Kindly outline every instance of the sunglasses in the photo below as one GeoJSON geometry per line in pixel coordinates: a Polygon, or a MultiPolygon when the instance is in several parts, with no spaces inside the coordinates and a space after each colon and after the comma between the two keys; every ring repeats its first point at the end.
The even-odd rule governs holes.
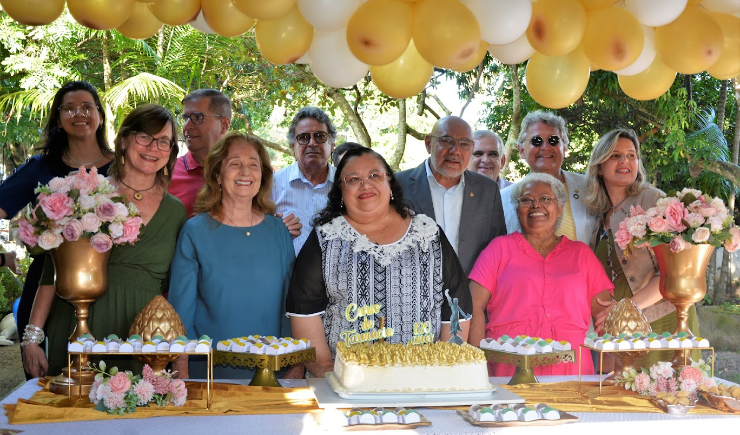
{"type": "MultiPolygon", "coordinates": [[[[530,139],[530,143],[535,147],[539,147],[543,146],[544,142],[544,138],[540,136],[534,136],[530,139]]],[[[552,146],[558,146],[560,143],[560,137],[556,135],[552,135],[547,137],[547,143],[552,146]]]]}
{"type": "Polygon", "coordinates": [[[327,132],[319,131],[318,132],[308,133],[302,133],[295,136],[296,141],[301,145],[307,145],[311,142],[312,135],[315,143],[320,144],[326,143],[329,138],[329,134],[327,132]]]}

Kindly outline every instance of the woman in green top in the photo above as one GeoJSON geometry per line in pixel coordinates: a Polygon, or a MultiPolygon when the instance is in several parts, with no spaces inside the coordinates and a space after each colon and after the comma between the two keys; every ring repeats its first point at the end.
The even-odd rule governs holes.
{"type": "MultiPolygon", "coordinates": [[[[136,205],[142,216],[144,223],[139,239],[134,245],[116,245],[111,252],[108,268],[108,291],[91,306],[89,323],[92,334],[99,338],[114,334],[126,338],[134,318],[151,299],[167,290],[169,266],[174,253],[178,233],[187,218],[184,205],[166,191],[178,152],[176,121],[170,112],[158,105],[147,104],[137,107],[124,120],[115,139],[115,161],[110,173],[118,191],[136,205]]],[[[24,368],[35,377],[58,374],[67,364],[67,343],[76,323],[73,306],[54,295],[53,276],[53,262],[48,261],[31,314],[31,324],[46,325],[49,341],[48,361],[42,348],[35,344],[28,345],[24,354],[24,368]]],[[[117,360],[105,359],[110,366],[116,365],[122,370],[134,367],[132,358],[117,360]]]]}
{"type": "MultiPolygon", "coordinates": [[[[601,137],[594,149],[586,171],[587,182],[583,202],[591,213],[600,218],[593,236],[592,246],[614,285],[614,300],[599,302],[607,308],[595,320],[596,330],[600,329],[612,307],[622,298],[630,298],[643,312],[655,333],[674,332],[677,322],[675,306],[660,295],[658,262],[652,249],[636,249],[633,256],[626,258],[615,242],[614,237],[622,220],[629,216],[630,208],[640,206],[645,210],[656,205],[657,200],[666,195],[661,191],[651,186],[646,180],[646,174],[641,159],[639,141],[634,131],[627,129],[616,129],[601,137]]],[[[650,352],[645,358],[638,360],[636,366],[648,368],[658,361],[669,361],[673,359],[675,350],[650,352]]],[[[692,305],[689,316],[689,328],[694,335],[698,335],[698,324],[696,309],[692,305]]],[[[698,359],[699,351],[691,353],[693,358],[698,359]]]]}

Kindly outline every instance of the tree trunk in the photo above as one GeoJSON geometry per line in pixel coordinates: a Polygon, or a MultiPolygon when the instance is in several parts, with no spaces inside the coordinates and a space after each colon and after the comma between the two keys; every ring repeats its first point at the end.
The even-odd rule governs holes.
{"type": "Polygon", "coordinates": [[[104,78],[104,90],[107,92],[112,86],[112,77],[110,61],[110,52],[109,41],[111,37],[110,30],[102,33],[102,44],[103,54],[102,59],[104,78]]]}
{"type": "Polygon", "coordinates": [[[727,94],[727,89],[729,80],[722,80],[719,94],[716,121],[720,131],[724,133],[724,124],[726,108],[727,94]]]}
{"type": "Polygon", "coordinates": [[[355,112],[350,104],[345,97],[341,90],[334,88],[326,87],[326,93],[337,105],[341,111],[358,139],[358,143],[366,147],[371,147],[371,138],[360,116],[355,112]]]}
{"type": "MultiPolygon", "coordinates": [[[[706,160],[691,161],[691,166],[696,165],[702,169],[710,171],[729,179],[735,186],[740,186],[740,166],[732,163],[716,160],[711,161],[706,160]]],[[[734,198],[732,195],[728,204],[731,210],[734,208],[734,198]]],[[[737,161],[737,156],[735,156],[735,160],[737,161]]],[[[740,116],[737,120],[740,121],[740,116]]]]}
{"type": "Polygon", "coordinates": [[[405,151],[407,131],[406,103],[406,99],[398,99],[398,109],[399,113],[398,117],[397,134],[397,142],[393,150],[391,157],[388,162],[388,163],[394,171],[398,171],[401,162],[405,151]]]}
{"type": "Polygon", "coordinates": [[[692,101],[693,97],[693,87],[691,79],[691,75],[688,74],[684,76],[684,87],[686,88],[687,92],[687,104],[692,101]]]}
{"type": "Polygon", "coordinates": [[[722,260],[722,265],[721,265],[719,281],[715,293],[715,300],[712,302],[716,305],[720,305],[726,301],[726,295],[728,292],[728,288],[730,288],[729,265],[729,261],[730,257],[731,257],[727,251],[723,249],[722,260]]]}
{"type": "Polygon", "coordinates": [[[736,118],[734,136],[733,140],[732,155],[732,162],[736,165],[738,165],[738,157],[740,149],[740,128],[738,127],[740,124],[740,83],[737,79],[733,79],[733,85],[735,97],[737,102],[736,107],[736,118]]]}
{"type": "Polygon", "coordinates": [[[706,274],[707,292],[705,297],[710,301],[710,305],[714,303],[716,291],[716,262],[717,250],[715,249],[710,257],[706,274]]]}
{"type": "Polygon", "coordinates": [[[512,98],[512,117],[508,135],[505,142],[504,154],[506,158],[506,164],[501,170],[501,176],[506,176],[509,171],[509,167],[510,157],[514,148],[516,148],[517,140],[520,132],[522,116],[521,109],[521,85],[519,80],[518,65],[508,65],[508,68],[512,85],[512,89],[513,93],[512,98]]]}

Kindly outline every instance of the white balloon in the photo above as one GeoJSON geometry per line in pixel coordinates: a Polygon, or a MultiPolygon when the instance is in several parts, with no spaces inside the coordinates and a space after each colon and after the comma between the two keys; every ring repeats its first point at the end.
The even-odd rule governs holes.
{"type": "Polygon", "coordinates": [[[723,13],[732,15],[740,17],[740,0],[704,0],[701,4],[707,11],[717,13],[723,13]]]}
{"type": "Polygon", "coordinates": [[[531,0],[467,0],[466,5],[473,13],[478,21],[481,31],[481,39],[491,44],[502,45],[511,43],[518,39],[527,29],[530,23],[532,14],[532,5],[531,0]]]}
{"type": "Polygon", "coordinates": [[[327,31],[315,30],[313,40],[308,52],[310,67],[315,76],[323,83],[330,87],[341,88],[352,86],[364,78],[370,67],[355,58],[348,47],[346,36],[346,28],[333,31],[327,31]]]}
{"type": "Polygon", "coordinates": [[[489,53],[504,64],[517,64],[525,61],[531,57],[535,50],[531,45],[528,40],[526,33],[513,42],[505,45],[489,45],[489,53]]]}
{"type": "Polygon", "coordinates": [[[625,0],[625,8],[634,15],[639,22],[645,26],[654,26],[654,27],[667,25],[676,19],[683,12],[686,7],[688,0],[625,0]]]}
{"type": "Polygon", "coordinates": [[[613,71],[619,75],[629,76],[638,74],[646,70],[652,63],[656,55],[654,43],[654,29],[651,27],[643,26],[644,40],[643,50],[636,60],[630,65],[622,69],[613,71]]]}
{"type": "Polygon", "coordinates": [[[214,34],[216,33],[208,24],[205,20],[203,14],[202,9],[194,20],[189,23],[192,27],[204,33],[209,34],[214,34]]]}
{"type": "Polygon", "coordinates": [[[309,62],[309,60],[308,51],[305,53],[294,62],[296,64],[308,64],[309,62]]]}
{"type": "Polygon", "coordinates": [[[361,4],[363,0],[298,0],[297,6],[303,18],[317,30],[331,31],[346,27],[352,15],[361,4]]]}

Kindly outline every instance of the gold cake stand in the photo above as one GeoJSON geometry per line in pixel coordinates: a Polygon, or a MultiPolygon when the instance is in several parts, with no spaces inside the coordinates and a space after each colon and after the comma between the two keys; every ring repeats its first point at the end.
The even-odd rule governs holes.
{"type": "Polygon", "coordinates": [[[315,361],[316,357],[315,348],[312,347],[307,349],[279,355],[267,355],[244,353],[225,351],[214,351],[214,365],[229,366],[237,368],[256,368],[255,374],[249,385],[252,386],[262,386],[281,387],[274,373],[287,366],[308,362],[315,361]]]}
{"type": "Polygon", "coordinates": [[[485,354],[487,359],[492,362],[515,366],[516,368],[515,372],[508,384],[513,385],[528,383],[539,383],[533,371],[533,367],[547,366],[566,362],[571,363],[576,363],[574,350],[570,350],[530,355],[525,355],[502,351],[486,349],[482,349],[485,354]]]}
{"type": "MultiPolygon", "coordinates": [[[[677,350],[663,348],[655,349],[641,349],[637,351],[633,349],[616,350],[608,350],[598,349],[582,344],[579,347],[578,363],[579,361],[579,391],[580,393],[581,381],[581,368],[580,364],[583,349],[597,352],[599,355],[599,396],[602,392],[602,385],[604,380],[603,373],[603,355],[606,353],[615,353],[617,357],[621,354],[625,355],[629,357],[639,352],[642,357],[652,351],[677,350]]],[[[715,352],[713,347],[694,347],[690,348],[683,348],[678,350],[685,350],[689,351],[694,350],[710,350],[712,354],[711,359],[711,376],[714,377],[714,366],[715,352]]],[[[689,356],[688,357],[689,352],[683,352],[683,366],[687,364],[689,356]]],[[[589,352],[588,358],[590,358],[590,354],[589,352]]]]}
{"type": "MultiPolygon", "coordinates": [[[[205,355],[207,358],[207,386],[206,409],[210,409],[213,399],[213,369],[212,365],[213,357],[213,349],[207,353],[185,352],[68,352],[68,371],[72,366],[72,360],[73,356],[84,356],[97,355],[102,356],[106,355],[111,356],[118,356],[122,355],[139,356],[150,358],[161,357],[166,357],[175,358],[180,355],[197,356],[201,356],[205,355]]],[[[72,406],[72,401],[73,387],[71,384],[71,379],[67,377],[68,381],[68,386],[67,390],[69,405],[72,406]]],[[[81,401],[82,395],[82,390],[77,388],[77,399],[81,401]]],[[[79,371],[82,369],[80,361],[83,359],[77,358],[78,365],[77,370],[79,371]]]]}

